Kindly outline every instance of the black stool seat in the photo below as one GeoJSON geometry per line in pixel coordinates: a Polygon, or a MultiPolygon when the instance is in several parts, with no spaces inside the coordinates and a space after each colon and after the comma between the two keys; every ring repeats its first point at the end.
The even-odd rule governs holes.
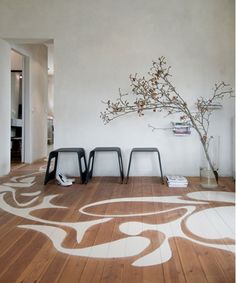
{"type": "Polygon", "coordinates": [[[135,147],[137,148],[133,148],[132,151],[135,152],[159,152],[157,148],[153,147],[135,147]]]}
{"type": "Polygon", "coordinates": [[[121,152],[121,151],[120,147],[96,147],[95,149],[94,147],[94,151],[99,152],[97,151],[102,151],[106,152],[107,150],[107,152],[112,151],[121,152]]]}
{"type": "Polygon", "coordinates": [[[161,161],[160,154],[159,150],[155,147],[137,147],[132,149],[130,154],[128,168],[127,172],[127,176],[126,183],[128,183],[130,169],[132,158],[133,153],[136,152],[157,152],[158,156],[160,170],[162,183],[164,184],[164,180],[163,175],[161,161]]]}
{"type": "Polygon", "coordinates": [[[56,150],[53,151],[64,152],[78,152],[83,153],[86,151],[82,148],[60,148],[56,150]]]}
{"type": "Polygon", "coordinates": [[[79,168],[81,183],[85,183],[87,174],[87,166],[85,154],[85,150],[82,148],[59,148],[59,149],[51,151],[49,155],[46,172],[45,176],[44,185],[46,185],[49,180],[55,179],[57,166],[58,162],[58,153],[77,153],[78,157],[79,168]],[[53,170],[50,173],[50,168],[51,162],[54,157],[55,159],[55,161],[53,170]],[[82,159],[84,162],[84,169],[83,171],[82,163],[82,159]]]}
{"type": "Polygon", "coordinates": [[[121,153],[121,149],[118,147],[97,147],[90,151],[88,164],[88,168],[86,182],[87,182],[91,179],[93,174],[93,170],[95,154],[97,152],[116,152],[117,154],[119,166],[120,173],[121,183],[123,183],[124,175],[123,166],[123,162],[121,153]]]}

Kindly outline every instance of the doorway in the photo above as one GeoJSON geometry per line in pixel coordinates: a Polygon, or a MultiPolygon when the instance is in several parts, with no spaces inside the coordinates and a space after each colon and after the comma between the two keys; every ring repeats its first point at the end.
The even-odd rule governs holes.
{"type": "Polygon", "coordinates": [[[23,76],[24,75],[23,68],[24,56],[17,52],[11,49],[11,124],[10,122],[11,128],[11,164],[14,165],[24,163],[24,112],[23,114],[24,108],[24,88],[23,81],[24,83],[23,76]]]}
{"type": "Polygon", "coordinates": [[[49,72],[51,68],[48,67],[48,43],[53,47],[53,40],[43,41],[28,43],[17,41],[16,45],[12,39],[11,46],[11,73],[13,78],[15,73],[15,79],[12,79],[12,88],[11,99],[12,103],[10,111],[11,121],[10,125],[11,129],[10,143],[11,153],[11,165],[26,163],[31,163],[46,157],[47,155],[47,146],[53,147],[53,119],[53,72],[51,73],[50,88],[52,95],[50,117],[48,106],[49,102],[47,101],[49,94],[48,83],[49,85],[49,72]],[[17,94],[14,98],[13,91],[15,88],[17,94]],[[47,125],[47,117],[49,121],[47,125]],[[47,127],[49,133],[47,134],[47,127]]]}

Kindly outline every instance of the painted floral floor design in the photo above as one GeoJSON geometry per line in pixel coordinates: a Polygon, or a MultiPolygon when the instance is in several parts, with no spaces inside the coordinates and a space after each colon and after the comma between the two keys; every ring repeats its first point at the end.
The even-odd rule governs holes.
{"type": "Polygon", "coordinates": [[[231,252],[235,252],[235,194],[230,192],[218,191],[199,191],[187,193],[184,197],[175,195],[169,196],[115,198],[91,203],[79,208],[79,213],[92,217],[95,220],[75,222],[63,222],[47,220],[34,216],[33,212],[37,210],[56,208],[62,209],[67,207],[55,205],[51,202],[59,195],[54,195],[44,196],[41,202],[37,202],[42,191],[23,192],[23,188],[31,188],[35,183],[36,176],[44,171],[44,168],[40,168],[39,172],[11,178],[9,182],[6,182],[0,185],[0,205],[1,209],[9,213],[37,223],[33,224],[19,225],[18,227],[24,229],[30,229],[42,233],[51,240],[54,246],[57,251],[65,254],[83,257],[106,259],[111,258],[123,258],[135,256],[132,265],[138,267],[151,266],[165,263],[172,258],[172,252],[170,244],[170,239],[174,237],[179,237],[200,245],[231,252]],[[76,241],[80,244],[87,230],[96,225],[105,223],[113,220],[115,218],[121,218],[122,222],[119,226],[119,231],[123,236],[117,240],[91,246],[78,248],[66,248],[62,243],[67,236],[66,227],[76,230],[76,241]],[[108,205],[127,204],[146,203],[173,204],[177,205],[177,207],[160,211],[152,211],[136,213],[99,214],[93,213],[93,208],[104,205],[108,205]],[[133,217],[142,216],[145,220],[145,216],[152,215],[160,216],[166,214],[176,211],[180,209],[185,210],[177,219],[159,224],[152,224],[139,221],[134,221],[126,220],[133,217]],[[154,250],[143,255],[143,251],[151,244],[150,238],[143,236],[144,231],[156,231],[162,233],[164,236],[162,243],[154,250]],[[202,204],[211,204],[211,202],[225,203],[223,206],[212,207],[202,210],[195,209],[202,204]],[[21,196],[30,196],[31,200],[27,202],[19,202],[15,194],[22,190],[21,196]],[[5,196],[10,193],[16,205],[10,205],[6,200],[5,196]],[[189,233],[184,232],[188,229],[189,233]]]}

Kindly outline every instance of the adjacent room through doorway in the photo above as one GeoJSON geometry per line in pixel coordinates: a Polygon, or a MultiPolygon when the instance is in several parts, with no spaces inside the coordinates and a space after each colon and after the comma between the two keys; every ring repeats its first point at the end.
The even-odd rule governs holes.
{"type": "Polygon", "coordinates": [[[24,108],[23,101],[24,103],[23,90],[23,56],[19,53],[11,49],[11,125],[11,165],[15,165],[24,162],[24,129],[23,131],[24,124],[23,120],[24,120],[23,110],[24,108]]]}

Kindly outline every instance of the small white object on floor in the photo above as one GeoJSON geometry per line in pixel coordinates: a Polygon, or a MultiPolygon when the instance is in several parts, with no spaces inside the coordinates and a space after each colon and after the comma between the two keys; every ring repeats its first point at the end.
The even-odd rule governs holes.
{"type": "Polygon", "coordinates": [[[56,177],[56,178],[58,182],[61,186],[70,186],[72,185],[72,181],[66,178],[67,177],[62,174],[63,173],[58,173],[56,177]]]}
{"type": "Polygon", "coordinates": [[[186,177],[182,176],[170,175],[168,175],[166,176],[167,180],[168,187],[172,188],[177,187],[184,188],[188,186],[188,181],[186,177]]]}

